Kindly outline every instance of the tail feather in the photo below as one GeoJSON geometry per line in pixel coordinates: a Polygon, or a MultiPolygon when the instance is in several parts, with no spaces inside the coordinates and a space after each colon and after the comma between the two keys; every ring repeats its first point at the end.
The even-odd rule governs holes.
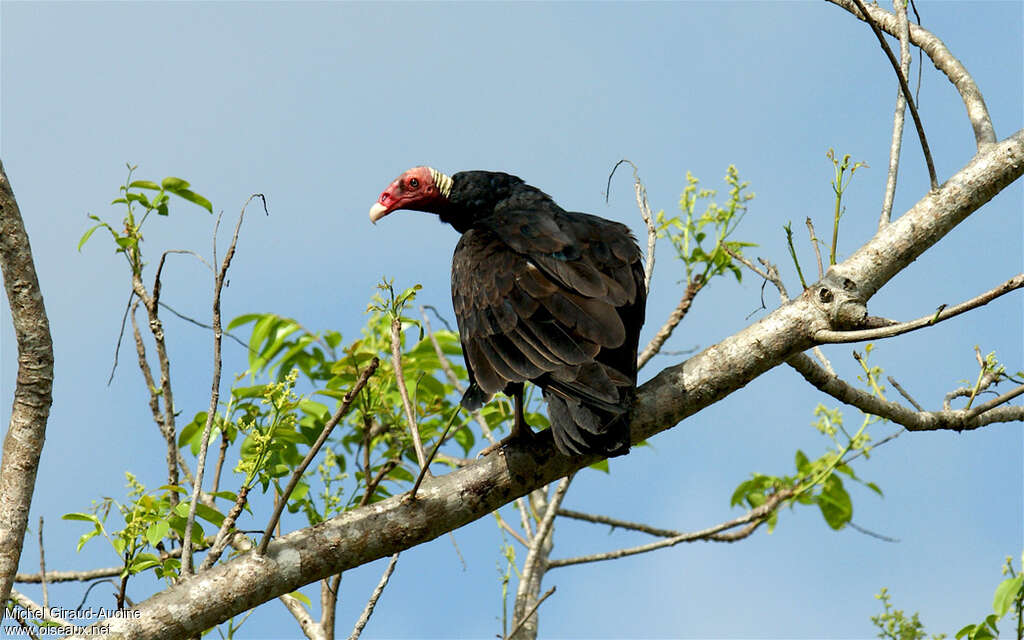
{"type": "Polygon", "coordinates": [[[628,453],[630,446],[630,436],[629,427],[631,411],[627,408],[616,407],[610,411],[604,407],[600,408],[545,390],[544,395],[548,403],[552,434],[557,447],[563,454],[570,455],[600,454],[606,456],[616,456],[628,453]]]}

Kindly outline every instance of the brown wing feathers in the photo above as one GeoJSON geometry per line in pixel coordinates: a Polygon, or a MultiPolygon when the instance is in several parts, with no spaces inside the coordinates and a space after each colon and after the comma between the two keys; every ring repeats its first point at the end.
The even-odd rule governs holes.
{"type": "Polygon", "coordinates": [[[463,234],[453,259],[452,290],[464,350],[473,379],[483,393],[466,397],[470,404],[484,403],[492,395],[529,379],[544,388],[556,443],[563,452],[619,454],[628,451],[628,413],[635,385],[635,353],[644,300],[642,279],[637,281],[639,252],[624,226],[582,213],[539,217],[531,212],[507,212],[484,225],[478,225],[463,234]]]}

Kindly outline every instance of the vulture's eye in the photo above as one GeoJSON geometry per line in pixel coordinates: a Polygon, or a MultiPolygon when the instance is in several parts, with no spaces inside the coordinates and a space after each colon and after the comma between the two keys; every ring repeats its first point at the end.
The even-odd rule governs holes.
{"type": "Polygon", "coordinates": [[[420,184],[418,179],[416,178],[411,178],[408,183],[409,187],[414,189],[418,188],[420,184]]]}

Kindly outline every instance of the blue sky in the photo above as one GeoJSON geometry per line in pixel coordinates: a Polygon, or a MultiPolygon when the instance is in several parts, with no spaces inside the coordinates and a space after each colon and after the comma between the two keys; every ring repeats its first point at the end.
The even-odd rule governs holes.
{"type": "MultiPolygon", "coordinates": [[[[798,286],[781,227],[792,220],[805,273],[813,260],[802,222],[810,215],[824,236],[832,205],[830,147],[867,163],[845,195],[840,258],[874,234],[884,183],[896,82],[868,27],[826,3],[4,3],[2,17],[1,156],[26,220],[54,333],[57,364],[54,401],[22,568],[37,569],[36,521],[44,515],[48,568],[81,569],[116,564],[113,554],[94,542],[79,555],[72,549],[83,528],[58,518],[104,495],[123,497],[125,469],[153,487],[162,483],[163,456],[132,355],[126,348],[112,386],[105,385],[128,287],[122,261],[96,240],[75,252],[89,212],[117,221],[123,214],[109,205],[131,161],[142,178],[185,177],[231,219],[252,192],[266,193],[270,216],[250,211],[224,298],[224,317],[269,310],[293,317],[311,328],[357,337],[367,301],[382,274],[402,285],[424,284],[419,299],[451,317],[448,273],[457,234],[428,215],[401,213],[371,227],[365,212],[382,189],[404,168],[426,163],[448,172],[490,168],[518,174],[567,207],[621,220],[641,231],[628,172],[616,176],[607,205],[604,194],[609,169],[623,156],[639,164],[654,210],[674,211],[688,170],[714,189],[732,163],[757,195],[736,237],[760,244],[750,252],[778,263],[792,292],[798,286]]],[[[872,594],[887,585],[898,607],[919,612],[929,631],[950,633],[987,615],[1003,557],[1022,551],[1022,437],[1019,423],[968,433],[905,434],[860,465],[859,474],[883,487],[885,498],[853,489],[855,523],[900,541],[892,544],[849,530],[833,533],[814,510],[784,511],[777,530],[733,545],[697,544],[607,563],[551,571],[544,583],[559,589],[541,608],[542,637],[861,638],[875,635],[868,618],[881,610],[872,594]]],[[[740,515],[727,504],[732,491],[750,472],[789,473],[795,449],[820,453],[826,443],[810,426],[815,404],[836,405],[782,366],[613,464],[611,474],[581,473],[565,506],[688,531],[740,515]]],[[[499,530],[486,518],[449,536],[404,553],[366,633],[369,638],[493,637],[499,630],[499,530]]],[[[1022,188],[1017,183],[889,283],[869,304],[873,314],[908,320],[978,294],[1022,270],[1022,188]]],[[[944,393],[977,374],[973,348],[996,352],[1011,371],[1024,368],[1021,296],[1013,295],[929,330],[878,344],[872,358],[929,408],[939,408],[944,393]]],[[[1022,5],[1018,2],[919,2],[922,21],[964,62],[983,92],[1000,139],[1022,127],[1022,5]]],[[[666,349],[704,348],[757,319],[761,282],[748,273],[740,284],[723,280],[702,293],[666,349]]],[[[975,143],[957,93],[926,59],[919,101],[941,182],[968,161],[975,143]]],[[[211,342],[207,333],[166,316],[178,403],[186,416],[206,407],[211,342]]],[[[189,248],[209,254],[212,218],[197,208],[181,206],[148,228],[146,249],[189,248]]],[[[206,317],[211,286],[201,265],[183,257],[168,264],[163,298],[185,314],[206,317]]],[[[556,529],[555,557],[606,550],[647,540],[568,521],[556,529]]],[[[659,249],[643,341],[652,336],[682,294],[667,244],[659,249]]],[[[344,574],[337,632],[347,634],[384,567],[379,562],[344,574]]],[[[908,128],[895,211],[905,210],[927,191],[918,141],[908,128]]],[[[271,601],[243,626],[242,637],[296,637],[298,627],[280,604],[271,601]]],[[[12,329],[2,325],[2,398],[11,398],[16,368],[12,329]]],[[[858,369],[846,345],[826,349],[840,373],[852,379],[858,369]]],[[[74,607],[82,596],[77,586],[51,589],[52,604],[74,607]]],[[[227,344],[225,371],[242,371],[246,354],[227,344]]],[[[659,356],[640,375],[647,378],[683,356],[659,356]]],[[[142,582],[130,596],[142,598],[152,586],[142,582]]]]}

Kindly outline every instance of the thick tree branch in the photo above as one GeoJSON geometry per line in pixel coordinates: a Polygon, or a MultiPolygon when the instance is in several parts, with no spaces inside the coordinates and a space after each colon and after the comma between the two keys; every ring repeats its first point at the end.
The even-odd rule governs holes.
{"type": "Polygon", "coordinates": [[[1002,141],[985,147],[963,168],[951,177],[935,192],[927,195],[916,203],[912,208],[850,256],[846,261],[829,270],[855,281],[861,294],[865,300],[874,295],[880,288],[965,219],[1024,173],[1024,129],[1002,141]]]}
{"type": "MultiPolygon", "coordinates": [[[[137,604],[140,617],[106,619],[97,624],[108,625],[112,637],[140,638],[155,635],[189,637],[249,608],[309,583],[420,544],[484,516],[512,500],[594,462],[595,457],[566,457],[556,453],[549,432],[544,430],[528,443],[509,443],[504,449],[448,474],[425,480],[414,502],[400,495],[341,514],[316,526],[296,531],[270,543],[266,555],[244,554],[137,604]]],[[[864,320],[866,301],[893,276],[1024,172],[1024,131],[986,148],[935,192],[931,193],[845,261],[831,268],[822,281],[750,326],[677,365],[667,368],[639,388],[631,425],[631,442],[647,439],[734,392],[768,370],[814,346],[813,336],[821,329],[844,329],[864,320]]],[[[997,407],[975,419],[986,420],[1011,407],[997,407]]]]}
{"type": "MultiPolygon", "coordinates": [[[[0,161],[0,267],[11,312],[18,349],[18,370],[9,426],[3,445],[2,460],[0,464],[0,606],[7,601],[19,563],[52,399],[53,377],[53,348],[49,325],[28,238],[20,212],[7,176],[0,161]]],[[[0,622],[5,613],[0,608],[0,622]]]]}

